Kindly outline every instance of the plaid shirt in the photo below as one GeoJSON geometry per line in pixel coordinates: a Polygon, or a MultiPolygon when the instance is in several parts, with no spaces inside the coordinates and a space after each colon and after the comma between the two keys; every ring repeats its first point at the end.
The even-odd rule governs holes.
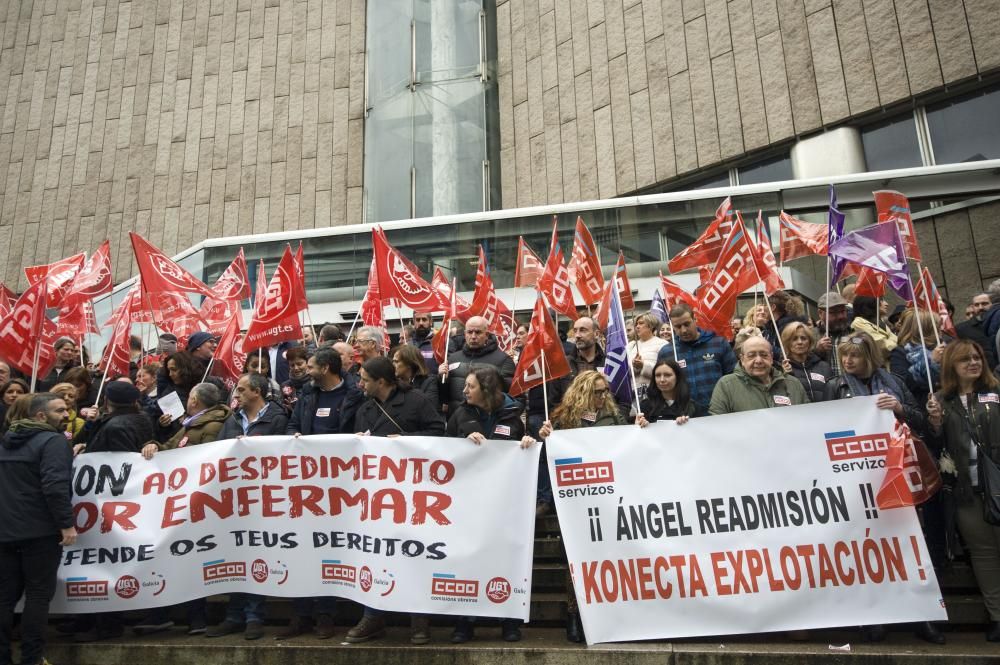
{"type": "MultiPolygon", "coordinates": [[[[711,332],[699,329],[699,338],[693,342],[678,340],[677,355],[679,363],[684,366],[693,401],[700,407],[700,411],[707,411],[715,385],[722,376],[732,372],[736,364],[735,354],[727,341],[711,332]]],[[[673,359],[674,355],[672,344],[667,344],[660,349],[657,360],[673,359]]]]}

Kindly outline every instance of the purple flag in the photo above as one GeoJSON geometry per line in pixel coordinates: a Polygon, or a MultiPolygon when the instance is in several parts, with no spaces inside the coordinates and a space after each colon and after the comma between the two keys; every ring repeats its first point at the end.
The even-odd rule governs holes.
{"type": "Polygon", "coordinates": [[[875,224],[846,234],[829,246],[829,256],[835,261],[832,284],[836,282],[846,262],[852,262],[886,274],[891,288],[904,300],[913,300],[905,255],[898,227],[894,224],[875,224]]]}
{"type": "MultiPolygon", "coordinates": [[[[839,209],[834,185],[830,185],[829,189],[830,195],[830,199],[828,211],[828,247],[832,247],[835,243],[843,237],[844,231],[845,215],[839,209]]],[[[830,286],[835,284],[838,276],[842,273],[844,266],[844,260],[828,255],[828,260],[832,261],[832,273],[834,276],[831,282],[830,286]]]]}
{"type": "MultiPolygon", "coordinates": [[[[609,384],[612,393],[620,404],[627,404],[633,402],[634,394],[632,371],[631,364],[628,358],[626,347],[628,341],[625,329],[624,317],[617,289],[611,288],[611,302],[608,314],[608,327],[606,339],[606,358],[603,370],[609,384]]],[[[636,404],[636,410],[640,405],[636,404]]]]}
{"type": "Polygon", "coordinates": [[[653,296],[650,307],[650,313],[660,321],[660,323],[665,323],[668,318],[668,314],[666,310],[664,301],[659,289],[656,289],[653,296]]]}

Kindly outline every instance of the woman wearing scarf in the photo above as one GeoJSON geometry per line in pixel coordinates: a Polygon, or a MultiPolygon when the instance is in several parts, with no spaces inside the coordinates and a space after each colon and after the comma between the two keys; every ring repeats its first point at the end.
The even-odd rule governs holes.
{"type": "Polygon", "coordinates": [[[308,359],[310,354],[305,347],[293,347],[285,350],[285,357],[289,367],[289,379],[281,384],[281,402],[286,411],[290,414],[294,410],[294,406],[301,395],[304,387],[310,380],[308,372],[308,359]]]}

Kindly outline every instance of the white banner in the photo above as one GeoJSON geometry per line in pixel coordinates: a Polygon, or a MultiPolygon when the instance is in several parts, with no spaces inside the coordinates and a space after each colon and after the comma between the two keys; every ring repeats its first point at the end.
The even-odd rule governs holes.
{"type": "Polygon", "coordinates": [[[281,597],[339,596],[384,610],[529,619],[538,446],[520,451],[517,442],[490,441],[478,446],[465,439],[422,437],[391,438],[327,435],[304,437],[261,437],[225,441],[160,453],[148,462],[136,454],[87,454],[77,457],[74,469],[74,509],[80,538],[75,546],[65,548],[52,612],[98,612],[170,605],[195,598],[238,591],[281,597]]]}
{"type": "Polygon", "coordinates": [[[557,509],[587,640],[592,643],[946,619],[946,612],[914,508],[879,510],[875,498],[885,474],[885,455],[892,423],[892,413],[876,409],[874,397],[695,419],[683,426],[664,421],[647,427],[586,428],[552,433],[546,444],[557,509]]]}

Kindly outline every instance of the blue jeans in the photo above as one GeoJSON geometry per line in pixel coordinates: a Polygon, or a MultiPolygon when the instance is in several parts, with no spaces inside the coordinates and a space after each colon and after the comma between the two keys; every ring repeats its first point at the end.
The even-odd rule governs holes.
{"type": "Polygon", "coordinates": [[[263,622],[265,613],[265,605],[266,597],[254,594],[240,593],[232,593],[230,597],[226,610],[225,620],[235,623],[263,622]]]}

